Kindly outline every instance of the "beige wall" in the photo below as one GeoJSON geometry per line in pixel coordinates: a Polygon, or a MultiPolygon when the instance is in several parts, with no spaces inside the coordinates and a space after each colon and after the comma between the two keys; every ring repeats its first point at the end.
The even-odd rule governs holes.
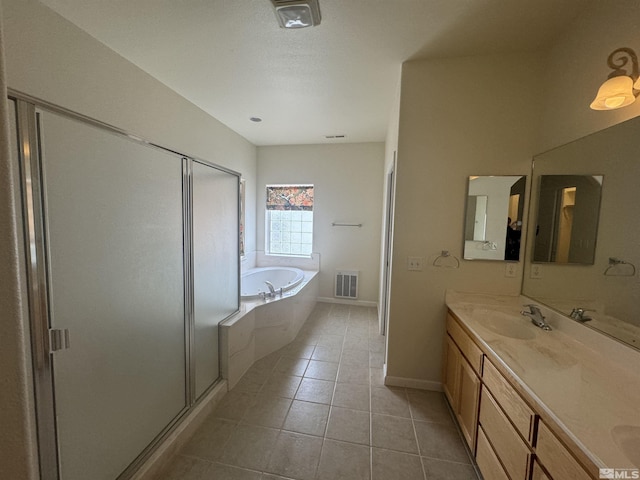
{"type": "Polygon", "coordinates": [[[540,124],[540,132],[535,151],[539,153],[634,117],[640,115],[640,101],[619,110],[609,111],[593,111],[588,106],[594,98],[600,85],[611,71],[607,65],[607,57],[615,49],[621,47],[630,47],[640,54],[640,3],[634,0],[614,0],[605,2],[599,1],[592,3],[564,33],[552,47],[545,62],[545,91],[542,97],[543,113],[540,124]]]}
{"type": "Polygon", "coordinates": [[[504,279],[504,263],[462,262],[460,269],[437,271],[427,266],[423,272],[407,272],[406,256],[429,256],[446,247],[459,257],[461,247],[464,186],[464,175],[475,174],[529,174],[531,156],[640,115],[640,101],[627,108],[609,112],[593,112],[588,106],[610,71],[605,62],[611,50],[624,46],[640,50],[640,4],[633,0],[617,0],[613,2],[593,2],[547,51],[531,55],[439,60],[406,63],[403,70],[400,128],[392,301],[387,375],[423,381],[424,386],[437,388],[440,380],[440,348],[444,326],[444,290],[448,288],[479,292],[518,293],[523,267],[520,262],[518,279],[504,279]]]}
{"type": "Polygon", "coordinates": [[[299,146],[270,146],[258,148],[258,173],[257,240],[258,250],[264,250],[264,212],[263,193],[267,184],[286,184],[309,183],[314,185],[314,218],[313,251],[320,254],[319,294],[321,298],[334,298],[334,276],[337,269],[359,270],[360,274],[359,301],[377,302],[378,296],[380,242],[384,151],[384,143],[363,143],[358,144],[303,145],[299,146]],[[363,227],[333,227],[331,222],[362,223],[363,227]]]}
{"type": "MultiPolygon", "coordinates": [[[[2,0],[7,83],[8,87],[119,127],[144,138],[181,152],[203,158],[239,172],[247,179],[247,248],[255,249],[255,206],[256,156],[255,146],[91,37],[34,0],[2,0]]],[[[34,467],[30,453],[31,443],[29,422],[32,417],[29,369],[26,351],[27,344],[24,320],[21,315],[23,304],[20,272],[17,268],[22,257],[17,250],[20,244],[15,226],[16,211],[12,201],[12,176],[15,165],[3,147],[0,166],[0,228],[0,257],[2,268],[0,303],[1,356],[0,443],[0,478],[27,479],[34,467]]]]}
{"type": "Polygon", "coordinates": [[[430,265],[441,250],[448,250],[458,258],[462,258],[464,215],[468,175],[529,175],[531,158],[534,152],[534,133],[538,118],[536,101],[542,68],[540,56],[532,54],[507,55],[409,62],[404,64],[400,109],[390,322],[389,329],[387,375],[399,379],[418,380],[412,385],[435,388],[439,387],[445,311],[444,298],[446,289],[517,294],[520,290],[520,278],[505,278],[505,262],[479,261],[461,261],[459,269],[436,268],[430,265]],[[407,271],[406,262],[408,256],[425,257],[423,272],[407,271]]]}

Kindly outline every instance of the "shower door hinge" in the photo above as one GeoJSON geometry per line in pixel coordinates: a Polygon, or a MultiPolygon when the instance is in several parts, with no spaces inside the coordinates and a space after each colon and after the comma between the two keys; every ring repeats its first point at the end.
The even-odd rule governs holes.
{"type": "Polygon", "coordinates": [[[65,350],[70,348],[69,329],[49,329],[50,349],[51,353],[61,350],[65,350]]]}

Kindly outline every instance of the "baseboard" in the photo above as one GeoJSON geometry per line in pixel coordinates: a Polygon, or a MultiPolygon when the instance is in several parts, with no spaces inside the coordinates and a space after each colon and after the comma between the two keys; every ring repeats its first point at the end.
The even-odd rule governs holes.
{"type": "Polygon", "coordinates": [[[432,391],[436,391],[440,392],[443,391],[442,383],[440,382],[416,379],[400,377],[388,376],[385,370],[384,383],[387,386],[391,386],[409,388],[432,391]]]}
{"type": "Polygon", "coordinates": [[[356,300],[342,299],[330,297],[318,297],[317,300],[318,302],[327,303],[341,304],[358,306],[369,307],[377,307],[377,302],[372,301],[356,300]]]}
{"type": "Polygon", "coordinates": [[[228,391],[227,385],[227,381],[223,380],[218,383],[187,415],[174,429],[162,443],[157,446],[153,452],[144,462],[132,476],[130,480],[153,480],[165,467],[178,450],[192,437],[196,430],[213,410],[228,391]]]}

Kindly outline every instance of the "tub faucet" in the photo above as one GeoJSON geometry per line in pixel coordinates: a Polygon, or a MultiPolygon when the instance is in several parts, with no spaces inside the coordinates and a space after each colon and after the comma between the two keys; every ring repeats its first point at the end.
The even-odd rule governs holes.
{"type": "Polygon", "coordinates": [[[269,298],[275,298],[276,294],[276,291],[272,283],[268,281],[263,282],[266,284],[269,289],[269,293],[266,296],[269,298]]]}
{"type": "Polygon", "coordinates": [[[584,316],[585,312],[591,311],[595,311],[594,310],[590,310],[579,307],[575,308],[573,308],[570,314],[570,318],[577,320],[579,322],[583,323],[592,320],[592,318],[587,316],[584,316]]]}
{"type": "Polygon", "coordinates": [[[541,328],[546,331],[550,331],[551,327],[545,322],[545,318],[537,305],[533,304],[523,305],[529,308],[529,311],[521,311],[521,314],[530,318],[533,324],[541,328]]]}

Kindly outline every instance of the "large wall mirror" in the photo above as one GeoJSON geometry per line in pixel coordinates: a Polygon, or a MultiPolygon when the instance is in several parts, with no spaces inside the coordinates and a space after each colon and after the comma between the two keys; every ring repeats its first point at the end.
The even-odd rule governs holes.
{"type": "Polygon", "coordinates": [[[522,225],[526,184],[526,176],[470,176],[468,180],[468,192],[465,218],[464,259],[471,260],[502,260],[519,261],[522,225]]]}
{"type": "Polygon", "coordinates": [[[640,349],[640,281],[637,268],[640,264],[640,215],[638,211],[640,200],[640,121],[638,117],[534,157],[531,204],[523,288],[523,294],[549,306],[582,323],[640,349]],[[567,232],[561,234],[558,230],[562,220],[569,223],[567,232]],[[566,235],[564,246],[558,246],[558,237],[566,235]],[[563,200],[568,208],[562,209],[563,200]]]}

